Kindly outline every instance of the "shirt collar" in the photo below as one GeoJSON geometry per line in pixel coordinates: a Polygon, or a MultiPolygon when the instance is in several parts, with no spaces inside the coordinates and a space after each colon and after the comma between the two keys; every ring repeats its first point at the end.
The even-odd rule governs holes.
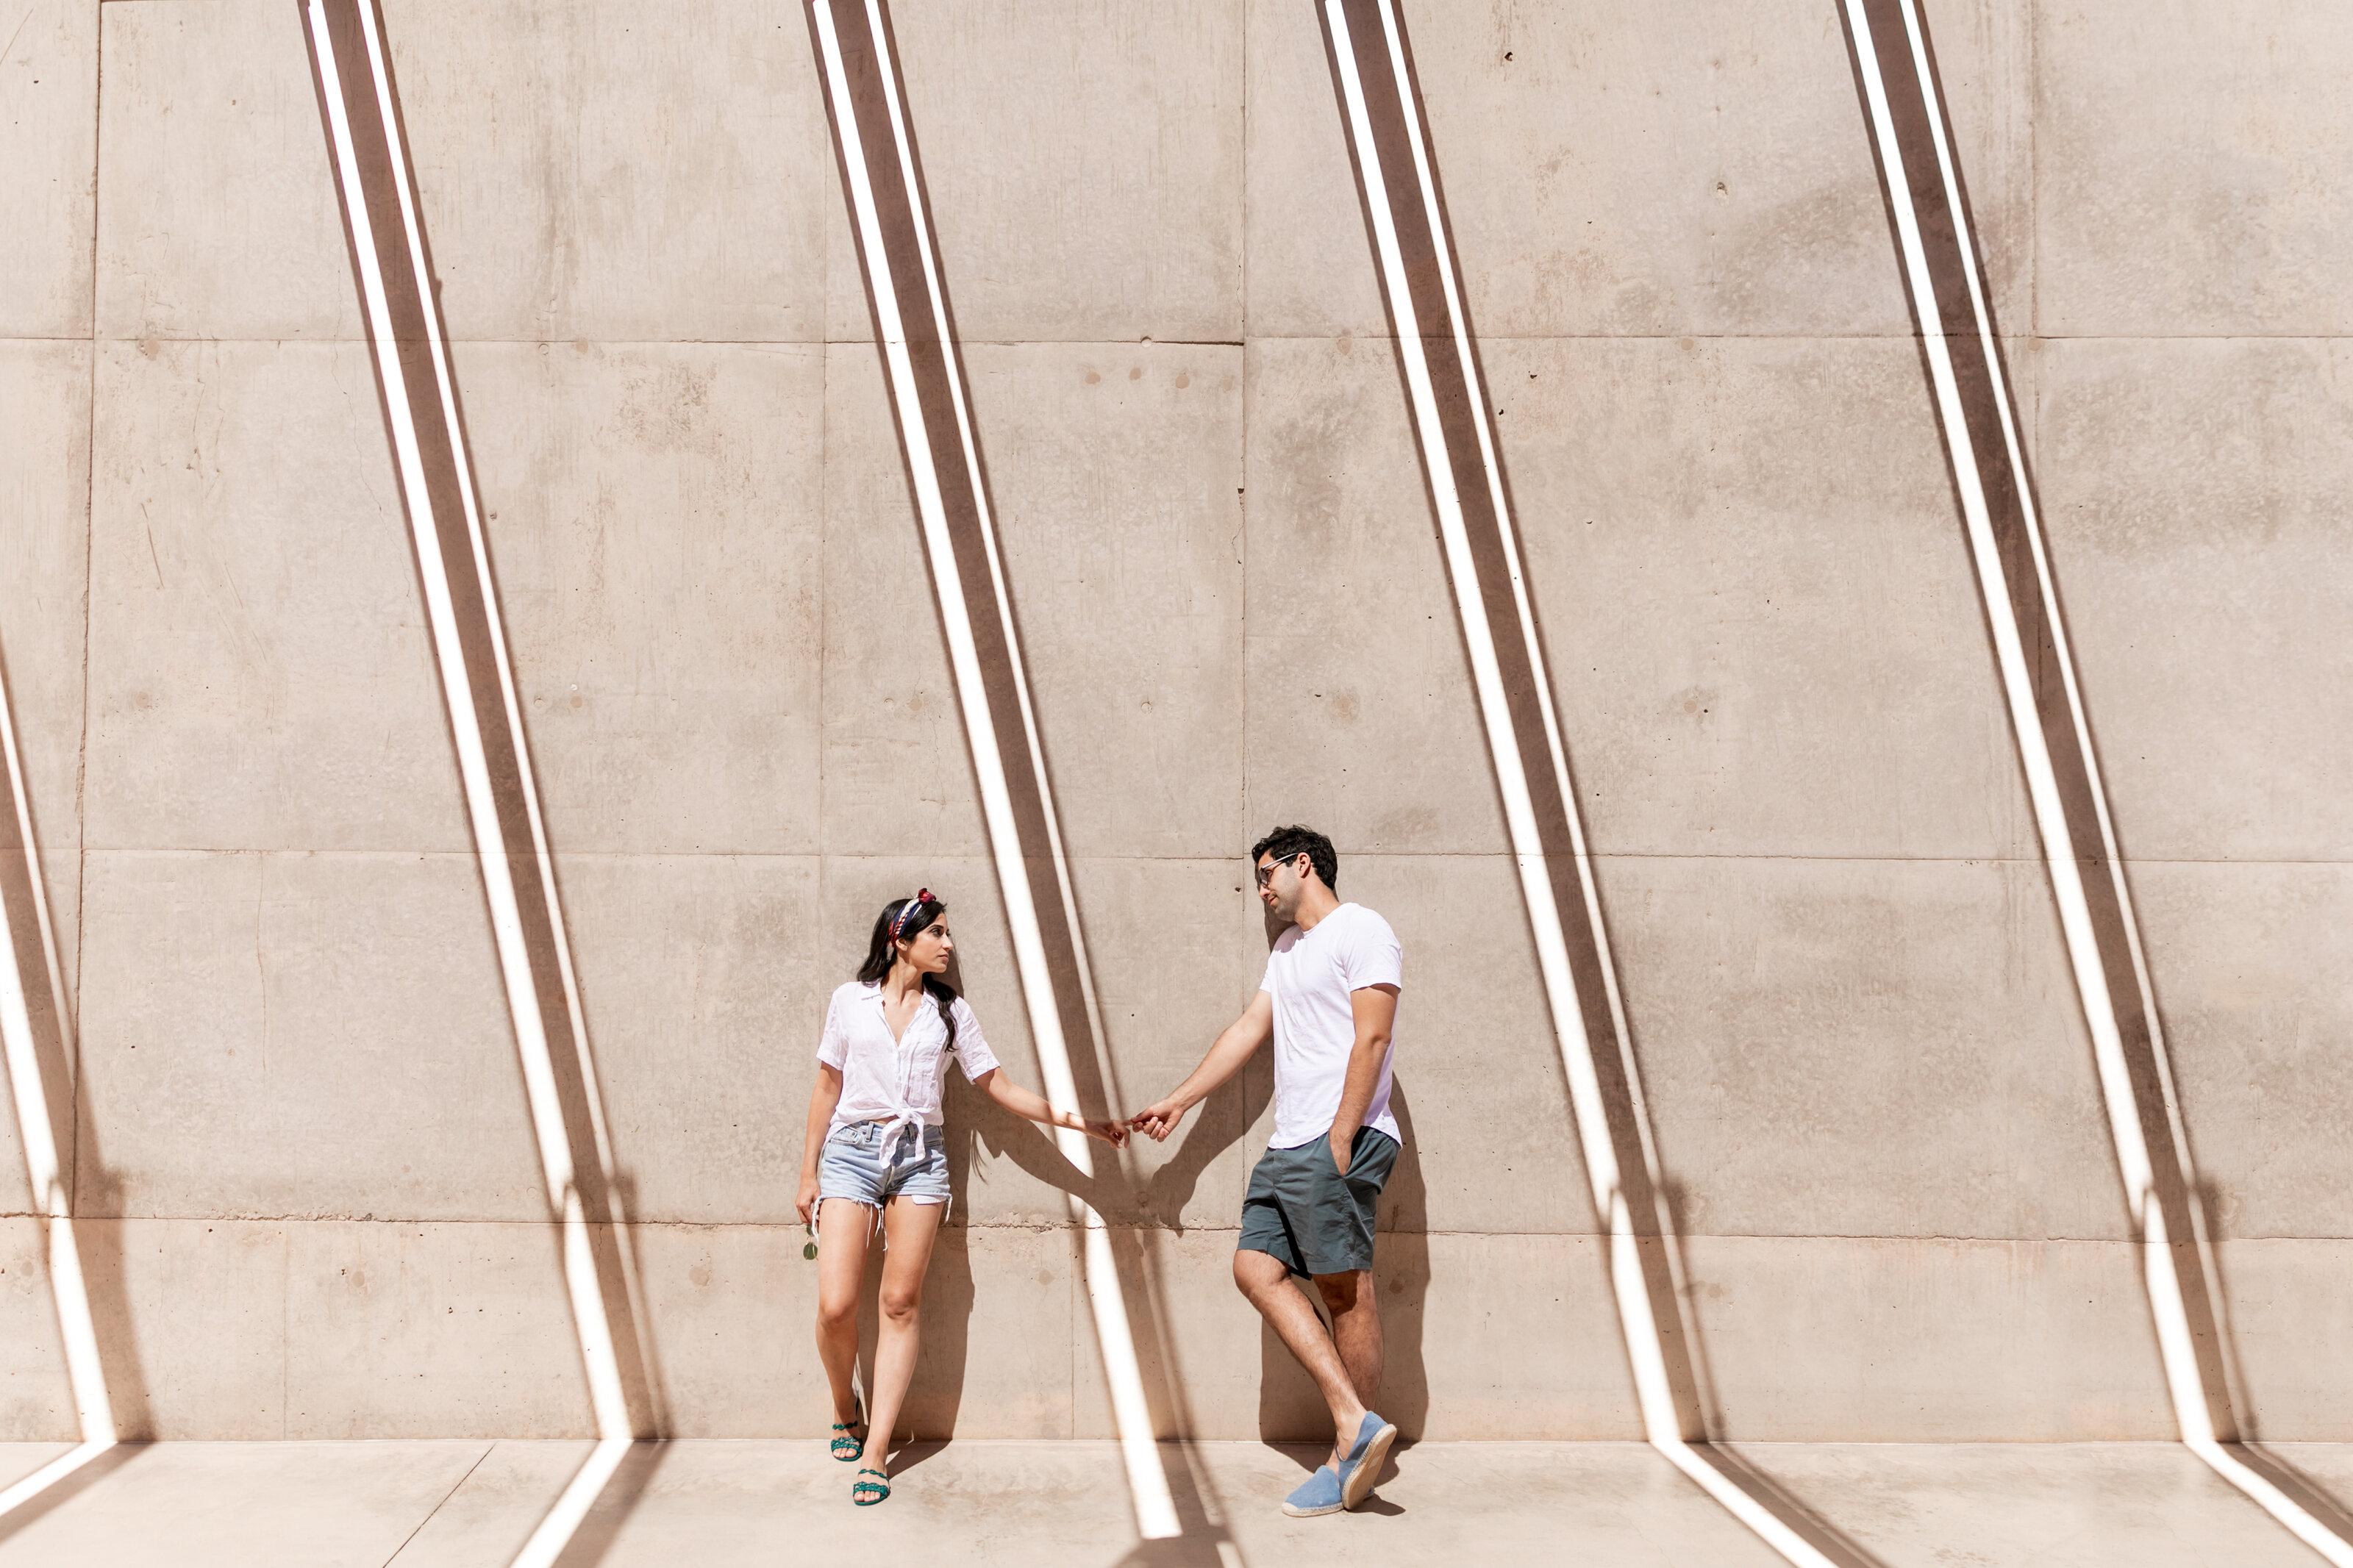
{"type": "MultiPolygon", "coordinates": [[[[919,992],[919,1005],[914,1018],[910,1020],[910,1028],[921,1016],[921,1003],[930,1003],[935,1014],[944,1017],[945,1010],[927,986],[919,992]]],[[[882,982],[858,982],[865,989],[869,999],[874,1001],[880,1010],[883,1005],[882,982]]]]}

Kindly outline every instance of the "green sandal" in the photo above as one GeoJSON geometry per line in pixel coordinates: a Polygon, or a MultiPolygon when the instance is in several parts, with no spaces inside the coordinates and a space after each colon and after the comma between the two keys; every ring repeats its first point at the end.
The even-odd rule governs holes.
{"type": "Polygon", "coordinates": [[[884,1471],[870,1468],[863,1468],[857,1473],[860,1478],[852,1485],[852,1501],[859,1506],[871,1506],[886,1499],[890,1494],[889,1478],[884,1471]],[[876,1477],[880,1479],[869,1480],[865,1477],[876,1477]]]}
{"type": "Polygon", "coordinates": [[[864,1438],[854,1435],[854,1428],[865,1425],[861,1403],[856,1416],[849,1423],[837,1422],[831,1425],[830,1454],[833,1458],[841,1462],[854,1462],[863,1455],[864,1438]]]}

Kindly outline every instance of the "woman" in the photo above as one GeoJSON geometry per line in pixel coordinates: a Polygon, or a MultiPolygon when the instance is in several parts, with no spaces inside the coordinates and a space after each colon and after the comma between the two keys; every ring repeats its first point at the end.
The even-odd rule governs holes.
{"type": "Polygon", "coordinates": [[[810,1103],[797,1207],[802,1219],[818,1226],[819,1272],[817,1336],[837,1415],[830,1447],[837,1460],[860,1462],[851,1499],[863,1507],[888,1497],[887,1450],[916,1361],[923,1281],[950,1194],[941,1105],[947,1059],[955,1057],[968,1079],[1015,1115],[1123,1144],[1124,1126],[1054,1110],[1042,1098],[1006,1080],[969,1005],[937,977],[950,965],[953,945],[943,903],[926,889],[885,906],[857,978],[832,994],[810,1103]],[[858,1300],[876,1215],[886,1239],[871,1409],[861,1412],[852,1383],[858,1347],[858,1300]]]}

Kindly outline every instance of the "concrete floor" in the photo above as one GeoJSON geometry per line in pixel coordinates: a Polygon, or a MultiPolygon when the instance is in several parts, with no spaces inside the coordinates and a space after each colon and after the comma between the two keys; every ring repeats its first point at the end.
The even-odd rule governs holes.
{"type": "MultiPolygon", "coordinates": [[[[0,1523],[0,1568],[72,1564],[344,1568],[501,1568],[588,1450],[585,1442],[450,1441],[176,1443],[129,1449],[85,1485],[65,1487],[0,1523]]],[[[849,1473],[808,1441],[708,1441],[649,1445],[621,1473],[565,1559],[568,1568],[829,1560],[1026,1564],[1220,1563],[1213,1534],[1144,1551],[1134,1542],[1115,1448],[1109,1443],[971,1441],[914,1448],[898,1459],[894,1497],[871,1511],[847,1503],[849,1473]]],[[[1896,1446],[1746,1445],[1739,1455],[1846,1538],[1858,1564],[1896,1568],[2026,1563],[2063,1568],[2304,1568],[2319,1561],[2174,1446],[2139,1444],[1896,1446]]],[[[1166,1450],[1176,1471],[1189,1463],[1230,1532],[1225,1561],[1263,1565],[1437,1563],[1572,1552],[1580,1565],[1768,1565],[1778,1562],[1725,1513],[1638,1444],[1426,1443],[1406,1453],[1366,1510],[1335,1519],[1291,1521],[1274,1506],[1301,1474],[1305,1454],[1253,1443],[1209,1443],[1166,1450]]],[[[2353,1445],[2284,1445],[2273,1451],[2341,1497],[2353,1482],[2353,1445]]],[[[15,1479],[64,1449],[62,1445],[0,1445],[0,1479],[15,1479]]]]}

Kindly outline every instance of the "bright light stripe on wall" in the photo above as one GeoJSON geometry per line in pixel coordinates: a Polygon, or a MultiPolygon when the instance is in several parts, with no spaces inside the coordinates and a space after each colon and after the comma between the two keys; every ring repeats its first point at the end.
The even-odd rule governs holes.
{"type": "Polygon", "coordinates": [[[0,1518],[4,1518],[16,1508],[47,1491],[52,1487],[84,1468],[88,1463],[118,1446],[115,1438],[86,1439],[28,1476],[0,1491],[0,1518]]]}
{"type": "Polygon", "coordinates": [[[2353,1547],[2242,1458],[2219,1368],[2201,1225],[2189,1197],[2195,1181],[2143,952],[2052,577],[1926,36],[1914,0],[1842,0],[1897,240],[2031,800],[2087,1027],[2130,1213],[2137,1228],[2165,1377],[2184,1444],[2338,1568],[2353,1568],[2353,1547]],[[2042,679],[2029,659],[2028,637],[2035,638],[2042,679]],[[2184,1266],[2198,1269],[2195,1287],[2183,1281],[2184,1266]]]}
{"type": "Polygon", "coordinates": [[[82,1442],[0,1492],[0,1517],[45,1491],[115,1445],[117,1434],[73,1226],[69,1174],[64,1167],[60,1131],[70,1136],[72,1084],[63,1079],[67,1016],[59,963],[6,691],[0,689],[0,755],[8,798],[0,804],[0,1032],[32,1197],[43,1221],[50,1286],[82,1442]],[[51,1052],[44,1053],[37,1030],[44,1026],[56,1032],[51,1052]],[[43,1055],[49,1055],[61,1079],[52,1084],[43,1068],[43,1055]]]}
{"type": "Polygon", "coordinates": [[[378,14],[372,0],[306,0],[305,18],[385,416],[410,528],[544,1179],[560,1231],[564,1274],[600,1443],[519,1556],[518,1564],[553,1562],[632,1439],[650,1428],[640,1346],[632,1327],[616,1333],[615,1315],[633,1325],[628,1236],[612,1199],[614,1168],[487,551],[378,14]]]}
{"type": "MultiPolygon", "coordinates": [[[[1058,1110],[1082,1111],[1030,868],[1033,859],[1050,862],[1062,935],[1091,993],[1071,887],[965,401],[951,353],[954,341],[879,0],[845,5],[860,57],[871,61],[890,146],[870,149],[835,8],[829,0],[811,0],[811,10],[887,374],[910,474],[1047,1098],[1058,1110]],[[1018,810],[968,594],[984,602],[993,648],[1003,658],[1018,719],[1029,810],[1018,810]],[[988,587],[967,590],[934,444],[934,422],[945,413],[964,471],[949,476],[984,554],[988,587]],[[923,298],[924,371],[945,384],[931,386],[930,408],[900,300],[901,289],[918,288],[923,298]],[[896,253],[885,236],[886,223],[907,237],[896,253]],[[1037,829],[1037,841],[1026,843],[1020,826],[1025,815],[1037,829]],[[892,210],[885,215],[877,184],[892,192],[892,210]]],[[[1069,1202],[1082,1230],[1085,1279],[1140,1533],[1148,1540],[1182,1534],[1151,1420],[1115,1258],[1101,1215],[1073,1195],[1069,1202]]],[[[1057,1128],[1056,1145],[1079,1171],[1092,1173],[1092,1155],[1085,1134],[1057,1128]]]]}
{"type": "Polygon", "coordinates": [[[1437,181],[1393,0],[1324,0],[1330,42],[1400,363],[1427,475],[1597,1210],[1609,1228],[1613,1293],[1647,1437],[1655,1448],[1786,1559],[1805,1568],[1835,1568],[1831,1556],[1703,1453],[1691,1401],[1669,1363],[1683,1356],[1670,1220],[1658,1198],[1659,1173],[1550,688],[1450,248],[1437,181]],[[1555,879],[1564,859],[1574,874],[1566,890],[1555,879]],[[1414,232],[1410,258],[1401,230],[1414,232]]]}

